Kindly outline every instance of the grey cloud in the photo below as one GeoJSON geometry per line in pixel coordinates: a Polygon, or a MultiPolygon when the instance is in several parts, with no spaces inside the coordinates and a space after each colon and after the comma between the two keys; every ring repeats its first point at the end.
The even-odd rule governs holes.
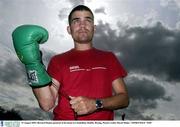
{"type": "Polygon", "coordinates": [[[12,109],[13,110],[7,110],[3,109],[0,105],[0,120],[22,120],[22,119],[18,112],[12,109]]]}
{"type": "Polygon", "coordinates": [[[23,67],[20,62],[15,60],[9,59],[7,59],[4,64],[1,64],[0,67],[0,80],[8,85],[15,84],[22,84],[22,82],[26,80],[25,77],[26,79],[26,74],[23,67]]]}
{"type": "Polygon", "coordinates": [[[154,82],[149,80],[145,79],[140,80],[140,79],[134,77],[132,78],[127,78],[126,84],[127,82],[127,87],[130,99],[130,103],[128,107],[126,109],[118,110],[115,113],[116,117],[114,117],[118,120],[121,119],[121,114],[124,113],[126,114],[126,119],[131,120],[157,120],[166,119],[161,117],[163,116],[156,114],[153,113],[149,114],[144,114],[147,110],[152,109],[156,109],[158,105],[158,101],[160,100],[167,101],[172,101],[173,98],[168,96],[166,93],[166,92],[165,88],[154,82]]]}
{"type": "Polygon", "coordinates": [[[167,97],[166,93],[165,88],[159,85],[155,82],[148,80],[144,79],[142,80],[136,79],[138,78],[134,78],[130,80],[132,81],[131,82],[127,82],[128,91],[129,95],[132,99],[136,99],[140,101],[154,101],[158,99],[162,99],[167,101],[171,101],[171,97],[167,97]]]}
{"type": "Polygon", "coordinates": [[[74,7],[81,4],[81,5],[85,4],[85,1],[83,0],[69,0],[69,1],[72,5],[74,7]]]}
{"type": "MultiPolygon", "coordinates": [[[[163,78],[169,81],[179,81],[180,77],[180,70],[179,66],[180,64],[180,60],[176,58],[178,58],[178,53],[180,50],[180,35],[179,37],[180,31],[168,29],[159,22],[155,25],[151,27],[125,27],[124,31],[124,35],[118,34],[117,36],[117,30],[112,30],[109,23],[103,24],[101,21],[97,26],[97,30],[96,35],[94,41],[96,46],[102,48],[102,49],[111,50],[115,52],[116,53],[120,52],[122,54],[120,58],[125,67],[130,71],[138,72],[146,74],[148,74],[156,76],[160,78],[163,78]]],[[[122,30],[122,26],[121,28],[119,24],[119,29],[122,30]]]]}
{"type": "MultiPolygon", "coordinates": [[[[144,112],[150,109],[156,109],[158,105],[158,101],[160,100],[167,101],[172,101],[173,97],[168,96],[164,87],[161,86],[155,82],[148,80],[145,79],[141,80],[140,80],[136,78],[132,78],[130,82],[130,80],[127,80],[127,87],[130,99],[130,104],[128,108],[121,111],[126,113],[126,119],[133,120],[161,120],[162,118],[162,116],[157,116],[157,114],[153,114],[153,113],[148,115],[146,114],[145,116],[144,112]]],[[[117,113],[116,111],[117,116],[119,116],[120,112],[119,110],[117,113]]]]}
{"type": "Polygon", "coordinates": [[[8,46],[8,47],[12,47],[12,41],[11,34],[14,29],[18,26],[24,24],[34,24],[46,26],[46,24],[50,19],[49,17],[47,18],[51,13],[45,5],[46,3],[41,0],[32,0],[28,1],[24,0],[1,0],[2,9],[1,7],[0,10],[0,15],[1,19],[0,24],[1,31],[0,38],[0,43],[2,43],[8,46]]]}
{"type": "Polygon", "coordinates": [[[143,101],[145,100],[138,100],[130,99],[130,106],[129,104],[128,108],[116,111],[116,119],[121,119],[119,118],[122,113],[125,113],[126,115],[126,119],[131,120],[151,120],[155,119],[157,120],[161,120],[162,118],[161,116],[157,118],[152,116],[153,117],[145,115],[144,116],[145,111],[149,109],[154,109],[156,108],[158,104],[157,101],[153,100],[143,101]]]}
{"type": "Polygon", "coordinates": [[[60,20],[62,20],[67,19],[68,15],[68,14],[69,9],[68,8],[64,8],[60,10],[58,15],[60,20]]]}
{"type": "Polygon", "coordinates": [[[13,116],[18,115],[18,117],[22,119],[23,120],[52,120],[53,116],[52,117],[52,112],[45,112],[43,111],[39,108],[34,107],[30,107],[26,105],[17,105],[19,104],[16,105],[12,108],[8,107],[10,106],[8,105],[5,106],[7,107],[1,106],[1,110],[2,108],[4,112],[11,112],[11,114],[13,114],[12,117],[12,119],[8,119],[11,120],[16,119],[14,118],[13,117],[13,116]]]}
{"type": "Polygon", "coordinates": [[[41,108],[35,108],[29,107],[26,105],[16,105],[14,109],[14,110],[18,111],[21,116],[24,120],[52,120],[52,112],[45,112],[40,109],[41,108]]]}
{"type": "Polygon", "coordinates": [[[73,8],[79,5],[83,5],[84,4],[84,0],[69,0],[70,4],[71,2],[72,7],[70,8],[61,8],[63,9],[59,10],[59,12],[58,16],[60,20],[62,20],[67,19],[68,15],[73,8]]]}
{"type": "Polygon", "coordinates": [[[106,8],[103,7],[95,9],[95,13],[101,13],[106,14],[105,9],[106,8]]]}
{"type": "MultiPolygon", "coordinates": [[[[172,103],[173,97],[172,97],[168,95],[166,90],[166,86],[162,86],[156,82],[152,80],[134,77],[127,77],[126,83],[127,85],[128,92],[130,99],[130,104],[128,107],[128,108],[116,111],[116,119],[121,119],[120,115],[123,113],[127,114],[126,115],[126,119],[131,120],[160,120],[165,119],[163,120],[170,119],[170,118],[165,117],[160,114],[153,113],[153,112],[148,114],[146,113],[145,112],[150,109],[154,110],[155,109],[158,107],[160,99],[162,101],[167,101],[171,103],[172,103]]],[[[171,118],[171,119],[175,119],[173,118],[171,118]]]]}
{"type": "MultiPolygon", "coordinates": [[[[97,26],[94,41],[94,45],[99,48],[112,51],[120,55],[117,56],[128,71],[136,73],[137,72],[144,75],[152,75],[158,78],[169,80],[175,80],[173,81],[179,80],[178,75],[180,69],[178,69],[180,61],[177,58],[178,51],[180,38],[178,37],[179,31],[174,30],[170,30],[159,23],[151,27],[134,27],[124,26],[119,23],[120,34],[118,31],[111,28],[110,24],[106,23],[99,22],[97,26]]],[[[140,80],[135,78],[127,81],[127,86],[129,93],[130,98],[131,98],[129,107],[125,111],[127,115],[127,119],[134,120],[147,119],[151,120],[152,119],[162,119],[162,116],[156,116],[156,114],[152,114],[148,116],[143,113],[149,109],[156,109],[158,104],[158,100],[168,101],[172,101],[173,98],[166,95],[165,87],[160,86],[160,85],[153,81],[147,80],[140,80]]],[[[115,112],[119,115],[122,110],[115,112]]]]}
{"type": "Polygon", "coordinates": [[[114,118],[117,120],[121,120],[121,117],[122,113],[125,113],[125,120],[160,120],[163,118],[159,116],[158,118],[154,116],[156,115],[152,114],[148,115],[150,116],[145,116],[143,115],[144,111],[140,110],[137,110],[133,108],[130,108],[127,110],[116,111],[115,114],[116,117],[114,118]]]}
{"type": "Polygon", "coordinates": [[[42,49],[43,56],[42,57],[44,65],[47,67],[50,60],[53,56],[57,54],[57,53],[52,51],[48,49],[42,49]]]}

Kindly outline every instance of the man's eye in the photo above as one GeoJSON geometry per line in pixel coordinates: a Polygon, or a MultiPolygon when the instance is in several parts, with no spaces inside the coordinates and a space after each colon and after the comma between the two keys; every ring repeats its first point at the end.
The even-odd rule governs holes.
{"type": "Polygon", "coordinates": [[[90,19],[85,20],[90,23],[93,21],[90,19]]]}
{"type": "Polygon", "coordinates": [[[80,22],[79,19],[75,19],[71,21],[73,22],[71,23],[76,24],[80,22]]]}
{"type": "Polygon", "coordinates": [[[92,24],[93,23],[92,19],[90,19],[88,18],[83,20],[79,19],[74,19],[72,20],[72,24],[77,25],[81,24],[79,23],[92,24]]]}

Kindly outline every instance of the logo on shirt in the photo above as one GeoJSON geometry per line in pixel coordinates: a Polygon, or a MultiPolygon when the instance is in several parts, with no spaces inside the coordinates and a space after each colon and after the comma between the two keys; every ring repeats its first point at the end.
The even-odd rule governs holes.
{"type": "Polygon", "coordinates": [[[77,65],[75,66],[70,66],[69,68],[70,72],[78,71],[85,70],[81,68],[77,65]]]}
{"type": "Polygon", "coordinates": [[[85,68],[87,69],[83,68],[79,68],[81,67],[77,65],[75,66],[70,66],[69,68],[70,72],[81,71],[86,71],[97,70],[108,69],[105,67],[101,67],[97,66],[99,67],[85,68]]]}

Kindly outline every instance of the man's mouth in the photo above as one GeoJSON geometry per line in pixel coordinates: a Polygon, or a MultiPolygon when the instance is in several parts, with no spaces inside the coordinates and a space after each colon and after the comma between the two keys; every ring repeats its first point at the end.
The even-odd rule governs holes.
{"type": "Polygon", "coordinates": [[[79,33],[88,33],[85,31],[79,31],[79,33]]]}
{"type": "Polygon", "coordinates": [[[84,29],[82,30],[77,31],[80,33],[87,33],[89,31],[84,29]]]}

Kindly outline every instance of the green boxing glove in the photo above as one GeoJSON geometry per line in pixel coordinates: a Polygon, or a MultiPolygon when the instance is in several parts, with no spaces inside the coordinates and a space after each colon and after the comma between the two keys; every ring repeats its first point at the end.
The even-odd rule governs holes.
{"type": "Polygon", "coordinates": [[[39,48],[39,44],[41,44],[47,41],[48,39],[48,31],[42,27],[35,25],[23,25],[18,27],[13,31],[12,35],[14,47],[18,57],[23,64],[25,64],[25,66],[29,83],[29,85],[33,88],[37,88],[46,86],[51,82],[51,78],[47,73],[45,67],[42,63],[41,60],[42,62],[41,54],[39,48]]]}

